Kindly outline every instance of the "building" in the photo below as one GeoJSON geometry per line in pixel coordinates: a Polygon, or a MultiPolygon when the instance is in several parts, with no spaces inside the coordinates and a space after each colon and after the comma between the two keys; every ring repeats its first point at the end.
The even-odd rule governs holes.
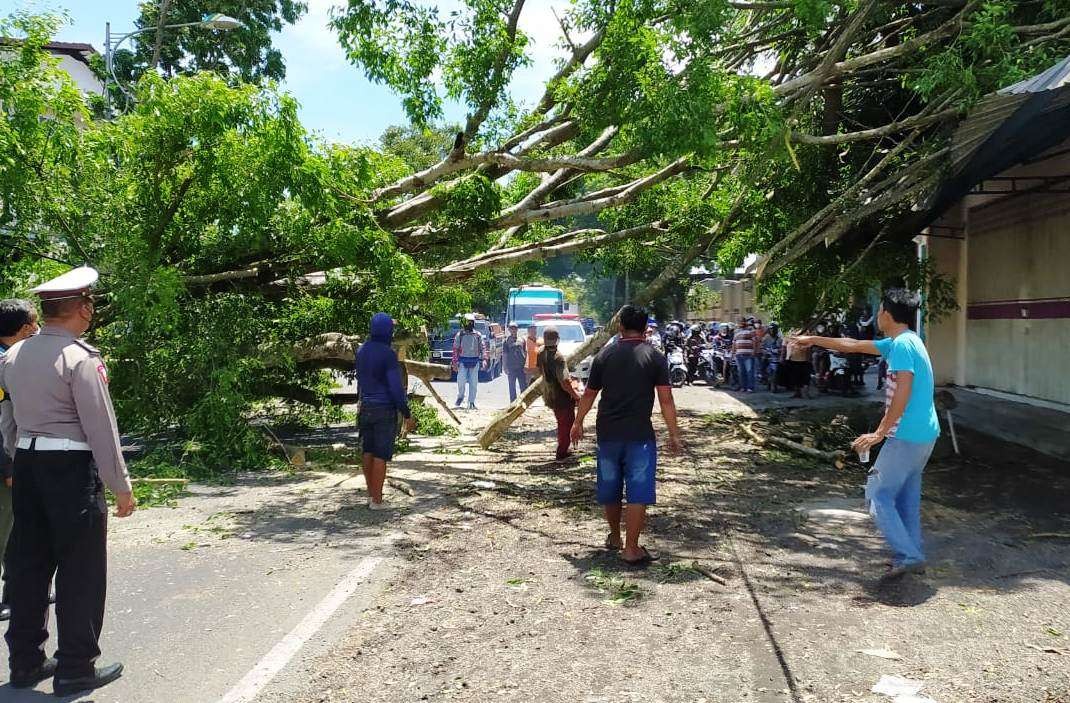
{"type": "MultiPolygon", "coordinates": [[[[47,52],[58,59],[60,69],[65,71],[83,93],[88,94],[102,95],[104,91],[104,82],[96,75],[91,66],[92,57],[99,55],[95,48],[90,44],[52,41],[43,47],[47,52]]],[[[6,38],[0,38],[0,44],[10,44],[21,40],[6,38]]]]}
{"type": "Polygon", "coordinates": [[[104,91],[104,83],[94,72],[91,67],[91,58],[99,54],[91,44],[81,43],[51,42],[43,46],[48,52],[59,59],[59,67],[68,73],[83,93],[89,94],[102,95],[104,91]]]}
{"type": "Polygon", "coordinates": [[[959,405],[955,413],[965,425],[1070,462],[1070,315],[1070,56],[1044,73],[986,97],[955,132],[948,175],[930,202],[931,222],[916,239],[921,255],[929,258],[939,271],[955,278],[958,311],[924,329],[938,384],[952,385],[959,405]]]}
{"type": "Polygon", "coordinates": [[[696,310],[687,310],[686,319],[690,322],[707,322],[712,321],[737,323],[743,316],[752,315],[764,321],[770,321],[770,316],[760,308],[754,294],[754,281],[752,277],[742,274],[735,274],[730,276],[713,276],[694,281],[694,285],[703,285],[716,295],[714,304],[704,309],[696,310]]]}
{"type": "Polygon", "coordinates": [[[1067,350],[1070,346],[1070,57],[1048,71],[984,99],[959,128],[952,142],[952,166],[946,185],[933,199],[941,214],[917,239],[922,254],[930,257],[940,271],[956,279],[959,310],[925,330],[938,382],[990,390],[1070,406],[1070,378],[1067,350]],[[956,198],[956,177],[971,175],[968,190],[956,198]]]}

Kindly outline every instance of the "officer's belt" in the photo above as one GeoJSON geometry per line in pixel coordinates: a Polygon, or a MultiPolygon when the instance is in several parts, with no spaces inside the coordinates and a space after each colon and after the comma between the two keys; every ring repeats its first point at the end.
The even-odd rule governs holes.
{"type": "Polygon", "coordinates": [[[41,437],[19,437],[16,445],[18,449],[44,451],[90,451],[90,446],[84,442],[76,441],[65,438],[41,437]]]}

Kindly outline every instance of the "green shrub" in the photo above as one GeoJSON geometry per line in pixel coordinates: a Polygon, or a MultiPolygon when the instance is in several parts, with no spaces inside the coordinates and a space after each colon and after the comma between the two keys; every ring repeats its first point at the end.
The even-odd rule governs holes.
{"type": "Polygon", "coordinates": [[[426,436],[440,436],[447,435],[452,436],[457,434],[457,430],[442,420],[435,408],[421,401],[417,400],[410,404],[412,415],[416,422],[416,428],[415,433],[426,436]]]}

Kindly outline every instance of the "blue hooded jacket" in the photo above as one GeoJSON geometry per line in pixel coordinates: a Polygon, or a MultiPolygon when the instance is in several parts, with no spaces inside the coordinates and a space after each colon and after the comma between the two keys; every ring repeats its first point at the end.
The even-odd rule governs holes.
{"type": "Polygon", "coordinates": [[[394,329],[394,322],[390,316],[385,313],[377,313],[372,317],[369,339],[361,345],[356,354],[356,372],[362,404],[368,406],[391,406],[408,419],[411,415],[407,400],[407,396],[401,380],[400,365],[396,354],[391,345],[394,329]]]}

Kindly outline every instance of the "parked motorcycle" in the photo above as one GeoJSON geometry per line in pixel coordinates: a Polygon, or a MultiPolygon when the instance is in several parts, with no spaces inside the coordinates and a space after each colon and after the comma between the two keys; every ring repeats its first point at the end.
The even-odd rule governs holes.
{"type": "Polygon", "coordinates": [[[838,353],[832,353],[829,357],[829,367],[826,382],[826,389],[829,391],[837,390],[845,396],[853,392],[851,385],[849,373],[849,362],[845,355],[838,353]]]}

